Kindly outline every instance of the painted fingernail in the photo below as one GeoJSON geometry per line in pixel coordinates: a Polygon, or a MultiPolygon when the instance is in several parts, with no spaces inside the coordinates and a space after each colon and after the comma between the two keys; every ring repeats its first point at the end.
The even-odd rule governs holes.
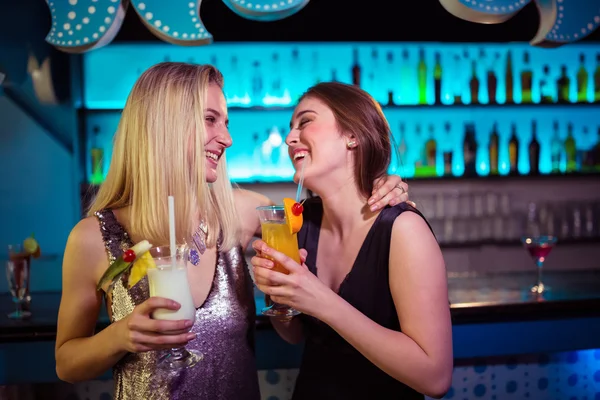
{"type": "Polygon", "coordinates": [[[378,209],[378,205],[374,205],[370,207],[371,212],[372,211],[376,211],[378,209]]]}
{"type": "Polygon", "coordinates": [[[187,335],[187,339],[188,341],[191,340],[195,339],[197,337],[196,333],[190,333],[187,335]]]}
{"type": "Polygon", "coordinates": [[[195,321],[187,320],[186,319],[185,326],[187,328],[188,328],[192,326],[194,322],[195,321]]]}

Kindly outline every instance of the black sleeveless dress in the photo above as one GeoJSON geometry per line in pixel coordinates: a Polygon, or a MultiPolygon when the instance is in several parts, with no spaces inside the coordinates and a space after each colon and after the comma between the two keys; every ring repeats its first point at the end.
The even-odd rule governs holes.
{"type": "MultiPolygon", "coordinates": [[[[305,338],[305,348],[292,400],[348,400],[425,399],[423,395],[393,378],[373,364],[329,326],[314,317],[301,314],[305,338]]],[[[339,295],[358,310],[383,327],[397,331],[401,330],[395,307],[389,287],[389,256],[392,227],[397,216],[406,211],[421,213],[406,203],[382,210],[368,233],[351,270],[342,282],[339,289],[339,295]]],[[[321,199],[313,197],[304,203],[304,224],[298,235],[299,247],[307,250],[308,256],[306,264],[313,274],[317,275],[316,262],[317,250],[323,210],[321,199]]]]}

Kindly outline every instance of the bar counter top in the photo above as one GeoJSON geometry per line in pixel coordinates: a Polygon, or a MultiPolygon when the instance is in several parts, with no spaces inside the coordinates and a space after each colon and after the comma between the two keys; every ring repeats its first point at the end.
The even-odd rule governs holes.
{"type": "MultiPolygon", "coordinates": [[[[564,319],[595,317],[600,317],[600,269],[577,271],[544,271],[544,282],[551,289],[541,297],[533,296],[527,289],[536,281],[536,271],[487,274],[449,274],[448,283],[453,325],[564,319]]],[[[15,342],[52,341],[56,339],[57,315],[60,299],[60,292],[32,292],[31,318],[23,321],[11,320],[6,316],[15,307],[7,293],[0,295],[0,343],[15,342]]],[[[272,330],[269,319],[259,314],[257,318],[257,330],[272,330]]],[[[104,309],[97,323],[97,331],[104,328],[110,323],[104,309]]],[[[256,291],[256,299],[258,314],[264,303],[263,295],[256,291]]]]}

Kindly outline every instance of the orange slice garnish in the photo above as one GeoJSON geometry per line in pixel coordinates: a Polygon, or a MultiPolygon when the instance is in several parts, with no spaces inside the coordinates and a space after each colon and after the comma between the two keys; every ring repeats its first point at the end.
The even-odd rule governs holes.
{"type": "Polygon", "coordinates": [[[294,234],[300,231],[303,223],[303,215],[302,217],[303,206],[299,203],[297,203],[294,199],[288,198],[284,198],[283,201],[287,225],[288,225],[291,234],[294,234]]]}

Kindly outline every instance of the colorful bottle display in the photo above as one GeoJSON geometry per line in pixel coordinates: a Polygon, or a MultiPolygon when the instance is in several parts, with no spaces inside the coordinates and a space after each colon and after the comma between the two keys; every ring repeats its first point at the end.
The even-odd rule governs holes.
{"type": "Polygon", "coordinates": [[[548,51],[523,45],[475,44],[411,44],[397,43],[379,44],[358,43],[354,44],[335,44],[213,45],[201,48],[187,48],[153,45],[149,51],[142,46],[116,45],[85,54],[90,60],[84,63],[85,108],[97,111],[86,114],[87,138],[88,182],[98,183],[103,180],[111,153],[111,142],[121,108],[134,81],[144,69],[158,61],[167,60],[214,64],[223,72],[234,146],[226,152],[231,179],[240,182],[290,181],[293,172],[284,141],[293,107],[306,88],[318,82],[333,80],[357,85],[366,90],[382,105],[394,134],[397,153],[391,171],[407,177],[480,176],[496,175],[555,174],[600,171],[600,156],[598,152],[598,121],[594,107],[578,107],[590,103],[600,103],[600,45],[575,45],[548,51]],[[130,58],[131,74],[115,67],[123,64],[123,57],[130,58]]]}

